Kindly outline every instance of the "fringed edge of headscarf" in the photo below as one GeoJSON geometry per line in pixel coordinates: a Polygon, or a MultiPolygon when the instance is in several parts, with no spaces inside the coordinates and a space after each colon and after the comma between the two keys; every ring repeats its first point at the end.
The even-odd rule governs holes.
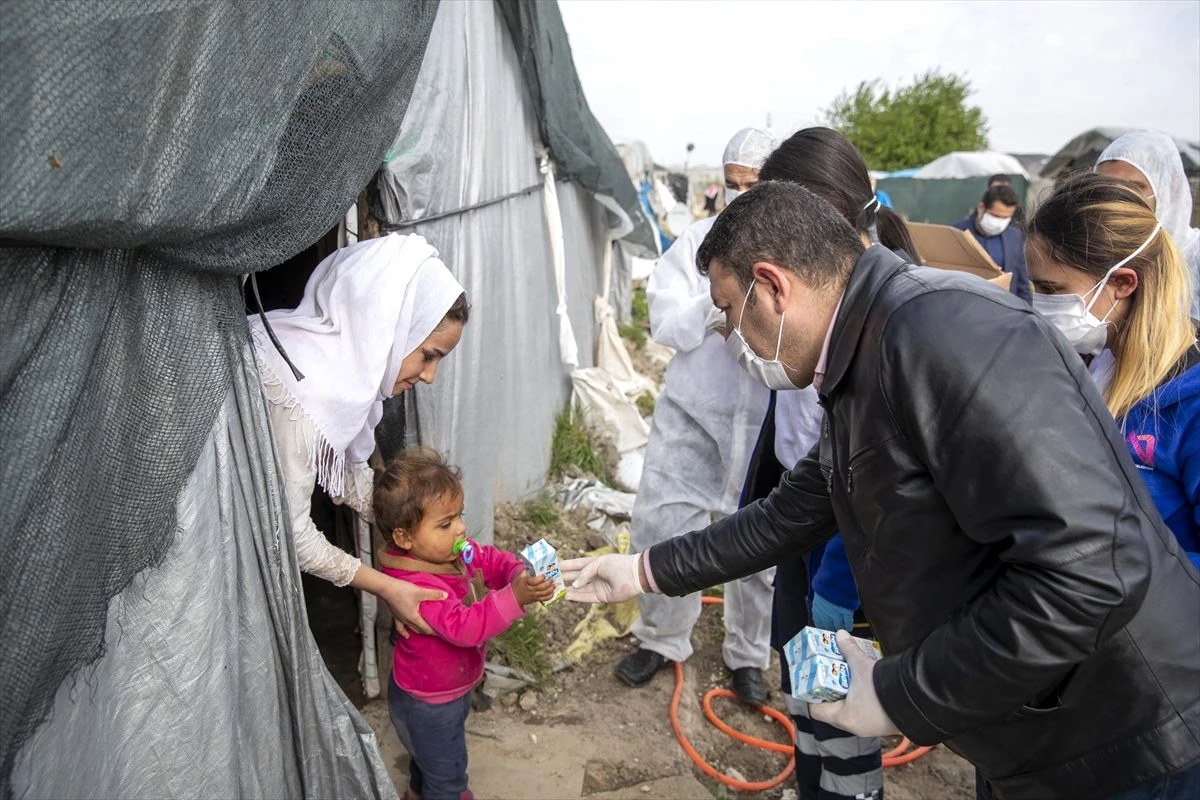
{"type": "Polygon", "coordinates": [[[268,402],[286,409],[290,412],[289,420],[297,422],[308,454],[308,466],[315,472],[317,483],[333,498],[341,498],[345,491],[346,463],[346,452],[335,450],[307,412],[269,367],[259,357],[258,362],[264,394],[268,402]]]}

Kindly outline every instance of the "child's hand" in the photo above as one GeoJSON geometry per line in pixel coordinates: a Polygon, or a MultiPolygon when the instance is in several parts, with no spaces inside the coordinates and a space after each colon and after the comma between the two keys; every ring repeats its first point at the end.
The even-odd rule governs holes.
{"type": "Polygon", "coordinates": [[[525,572],[521,572],[513,580],[511,586],[515,597],[518,603],[523,606],[535,601],[544,602],[549,600],[553,597],[555,590],[555,583],[542,576],[532,577],[525,572]]]}

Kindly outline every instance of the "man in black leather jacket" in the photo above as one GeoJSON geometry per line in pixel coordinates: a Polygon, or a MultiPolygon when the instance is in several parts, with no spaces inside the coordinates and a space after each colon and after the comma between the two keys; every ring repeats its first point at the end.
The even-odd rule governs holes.
{"type": "Polygon", "coordinates": [[[1092,381],[1070,346],[1023,302],[971,276],[915,267],[879,245],[867,249],[836,211],[801,187],[769,181],[734,201],[718,220],[697,255],[698,266],[709,273],[714,301],[745,343],[747,367],[777,381],[780,368],[795,386],[817,385],[826,413],[822,439],[768,497],[711,526],[634,555],[570,560],[561,564],[574,600],[611,603],[651,590],[677,596],[748,575],[815,546],[841,530],[865,609],[887,656],[876,664],[853,663],[850,696],[824,710],[825,720],[864,736],[900,731],[918,745],[945,744],[978,767],[986,791],[1007,798],[1142,796],[1182,797],[1200,782],[1200,578],[1161,521],[1092,381]]]}

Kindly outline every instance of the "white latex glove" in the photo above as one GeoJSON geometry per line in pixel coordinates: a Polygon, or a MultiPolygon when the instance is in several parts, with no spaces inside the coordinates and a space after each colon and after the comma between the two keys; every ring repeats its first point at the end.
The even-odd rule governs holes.
{"type": "Polygon", "coordinates": [[[612,554],[595,557],[562,560],[559,565],[564,583],[568,585],[567,599],[585,603],[617,603],[626,601],[646,592],[638,574],[642,553],[628,554],[612,554]]]}
{"type": "Polygon", "coordinates": [[[873,684],[873,672],[876,662],[865,654],[853,640],[852,635],[840,629],[836,634],[838,646],[850,670],[850,684],[846,699],[838,702],[811,704],[809,711],[813,718],[861,737],[876,737],[898,734],[899,730],[886,714],[880,703],[873,684]]]}
{"type": "Polygon", "coordinates": [[[705,323],[705,329],[709,331],[714,331],[724,336],[727,319],[725,312],[713,305],[708,312],[705,323]]]}

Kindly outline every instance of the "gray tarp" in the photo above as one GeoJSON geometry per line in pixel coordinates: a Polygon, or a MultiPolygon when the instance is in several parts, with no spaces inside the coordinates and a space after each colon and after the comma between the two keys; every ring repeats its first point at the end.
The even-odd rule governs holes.
{"type": "Polygon", "coordinates": [[[296,559],[267,423],[267,413],[249,345],[233,355],[231,384],[197,462],[177,500],[177,531],[160,567],[145,570],[109,605],[104,658],[60,686],[52,718],[37,731],[18,757],[11,784],[17,796],[68,798],[394,797],[395,791],[379,757],[375,736],[326,670],[308,628],[296,559]]]}
{"type": "Polygon", "coordinates": [[[280,496],[276,466],[258,451],[250,476],[202,460],[202,453],[238,457],[237,437],[261,443],[267,423],[229,388],[245,378],[246,325],[236,275],[281,262],[316,241],[337,222],[376,169],[402,120],[438,5],[419,2],[216,2],[95,0],[81,3],[3,3],[0,7],[0,166],[0,376],[0,548],[0,790],[7,796],[16,753],[54,707],[54,726],[22,757],[23,790],[30,796],[151,795],[264,796],[389,794],[360,720],[330,684],[304,625],[291,549],[265,553],[279,535],[275,507],[237,514],[259,498],[280,496]],[[181,760],[193,760],[213,771],[205,780],[171,778],[181,760]],[[202,587],[221,580],[218,597],[171,595],[189,581],[202,587]],[[71,747],[53,745],[74,726],[90,732],[71,747]],[[193,498],[195,519],[176,517],[193,498]],[[219,535],[233,553],[199,537],[219,535]]]}
{"type": "Polygon", "coordinates": [[[498,0],[496,6],[511,35],[542,139],[553,155],[559,173],[591,191],[615,213],[627,219],[633,229],[618,232],[627,247],[637,248],[637,254],[650,259],[658,255],[654,227],[642,212],[636,189],[630,180],[615,146],[593,115],[587,103],[574,65],[566,32],[557,3],[532,0],[505,3],[498,0]]]}
{"type": "MultiPolygon", "coordinates": [[[[491,542],[493,503],[520,496],[544,483],[554,418],[570,396],[569,370],[560,363],[557,341],[556,294],[538,162],[541,143],[537,108],[530,99],[520,67],[519,54],[495,3],[448,3],[441,6],[406,116],[377,181],[388,223],[412,223],[403,228],[428,238],[466,289],[474,308],[460,345],[442,365],[434,386],[420,386],[390,402],[408,404],[409,435],[438,448],[463,469],[468,523],[478,538],[491,542]],[[462,209],[507,197],[502,201],[457,214],[462,209]]],[[[591,189],[574,180],[557,183],[566,254],[566,296],[583,367],[592,366],[595,340],[594,297],[600,293],[609,214],[591,189]]],[[[629,286],[628,261],[618,261],[613,287],[629,286]]],[[[619,181],[633,189],[613,149],[619,181]]],[[[393,422],[390,412],[381,427],[393,422]]],[[[390,442],[400,437],[383,432],[390,442]]]]}

